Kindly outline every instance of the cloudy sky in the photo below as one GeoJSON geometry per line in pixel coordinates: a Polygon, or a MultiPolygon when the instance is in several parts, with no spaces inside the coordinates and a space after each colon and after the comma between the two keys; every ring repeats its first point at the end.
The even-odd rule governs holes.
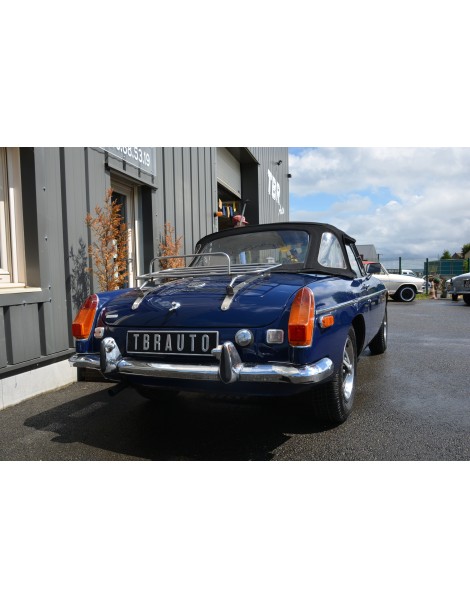
{"type": "Polygon", "coordinates": [[[356,238],[358,244],[374,244],[383,261],[400,257],[408,259],[434,259],[448,249],[451,253],[460,252],[463,245],[470,242],[470,148],[372,148],[289,148],[290,194],[290,220],[320,221],[334,224],[356,238]]]}

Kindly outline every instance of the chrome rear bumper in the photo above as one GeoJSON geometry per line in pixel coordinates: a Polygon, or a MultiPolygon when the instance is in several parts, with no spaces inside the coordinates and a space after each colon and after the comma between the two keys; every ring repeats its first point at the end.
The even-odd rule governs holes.
{"type": "Polygon", "coordinates": [[[118,373],[125,375],[146,376],[156,378],[209,381],[217,381],[227,384],[239,381],[246,382],[274,383],[287,381],[296,384],[317,383],[326,379],[334,372],[333,362],[328,358],[324,358],[311,365],[295,366],[288,364],[277,364],[273,363],[256,365],[244,364],[241,360],[237,350],[232,342],[227,342],[213,350],[213,355],[218,359],[218,364],[170,364],[127,357],[123,357],[113,338],[106,338],[102,340],[100,354],[75,354],[69,360],[70,365],[79,368],[89,368],[99,370],[105,374],[118,373]]]}

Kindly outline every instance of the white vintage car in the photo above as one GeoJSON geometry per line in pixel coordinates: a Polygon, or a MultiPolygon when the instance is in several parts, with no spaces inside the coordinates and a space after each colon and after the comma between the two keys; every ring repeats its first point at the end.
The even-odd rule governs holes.
{"type": "Polygon", "coordinates": [[[458,296],[462,294],[465,304],[470,305],[470,273],[466,273],[454,277],[446,282],[446,286],[447,292],[451,295],[453,300],[457,300],[458,296]]]}
{"type": "Polygon", "coordinates": [[[395,273],[389,273],[387,269],[379,262],[364,262],[367,273],[371,274],[381,280],[386,286],[389,295],[393,300],[405,302],[412,302],[418,293],[425,293],[425,280],[415,276],[395,273]]]}

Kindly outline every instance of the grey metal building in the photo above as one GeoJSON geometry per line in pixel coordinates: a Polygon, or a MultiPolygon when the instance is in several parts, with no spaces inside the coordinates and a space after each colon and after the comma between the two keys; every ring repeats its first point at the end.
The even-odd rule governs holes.
{"type": "Polygon", "coordinates": [[[233,225],[235,216],[244,215],[250,224],[289,220],[288,148],[84,148],[0,148],[0,408],[76,380],[77,370],[68,366],[67,359],[73,351],[73,340],[70,329],[72,320],[87,294],[99,290],[93,276],[85,270],[91,264],[87,249],[94,238],[85,222],[86,214],[103,203],[108,189],[113,189],[113,197],[121,203],[128,229],[128,285],[138,285],[138,275],[147,271],[150,260],[158,254],[165,222],[175,228],[175,237],[182,237],[182,253],[191,253],[197,240],[204,235],[233,225]]]}

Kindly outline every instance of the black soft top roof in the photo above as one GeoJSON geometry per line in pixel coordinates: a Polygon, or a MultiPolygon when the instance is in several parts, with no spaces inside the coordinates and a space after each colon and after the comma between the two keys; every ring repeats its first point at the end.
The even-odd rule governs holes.
{"type": "Polygon", "coordinates": [[[346,244],[354,244],[356,240],[348,235],[343,231],[332,225],[324,223],[306,222],[281,222],[265,224],[251,225],[223,230],[203,237],[196,245],[196,253],[207,244],[231,235],[246,234],[254,233],[264,231],[274,231],[287,230],[304,231],[310,234],[309,249],[307,257],[302,268],[295,270],[302,272],[312,272],[329,273],[352,278],[357,275],[352,271],[349,262],[349,258],[346,251],[346,244]],[[335,235],[342,247],[344,258],[347,268],[338,268],[324,267],[318,263],[318,254],[322,235],[327,231],[335,235]]]}

